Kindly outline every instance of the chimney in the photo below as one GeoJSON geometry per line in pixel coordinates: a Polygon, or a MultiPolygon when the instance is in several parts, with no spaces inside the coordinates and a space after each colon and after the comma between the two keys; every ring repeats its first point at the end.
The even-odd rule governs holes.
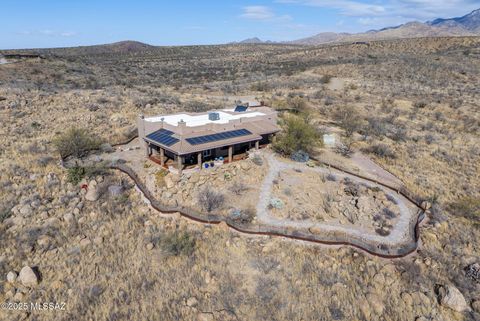
{"type": "Polygon", "coordinates": [[[187,126],[186,127],[186,122],[182,119],[177,123],[178,125],[178,132],[179,134],[183,134],[187,126]]]}

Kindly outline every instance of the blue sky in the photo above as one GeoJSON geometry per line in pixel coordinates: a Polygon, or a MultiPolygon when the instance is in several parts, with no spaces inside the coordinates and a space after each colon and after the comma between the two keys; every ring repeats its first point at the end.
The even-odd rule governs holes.
{"type": "Polygon", "coordinates": [[[226,43],[256,36],[264,40],[280,41],[297,39],[328,31],[341,32],[358,32],[395,25],[414,20],[426,21],[439,17],[451,17],[460,16],[480,7],[480,0],[315,0],[225,1],[187,0],[165,1],[143,0],[131,1],[115,0],[23,0],[21,1],[4,1],[0,6],[0,49],[75,46],[107,43],[124,40],[136,40],[155,45],[181,45],[226,43]]]}

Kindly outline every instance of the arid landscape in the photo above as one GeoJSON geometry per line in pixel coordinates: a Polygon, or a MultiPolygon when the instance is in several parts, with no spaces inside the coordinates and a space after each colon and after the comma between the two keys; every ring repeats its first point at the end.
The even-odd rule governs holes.
{"type": "MultiPolygon", "coordinates": [[[[106,45],[70,48],[0,51],[0,138],[0,302],[64,302],[64,311],[24,311],[0,310],[1,320],[431,320],[480,320],[480,40],[479,36],[417,38],[323,45],[263,44],[158,47],[130,41],[106,45]],[[166,173],[137,150],[139,143],[135,141],[137,115],[162,115],[180,111],[197,112],[234,106],[236,100],[258,100],[279,111],[279,141],[247,159],[210,170],[181,177],[166,173]],[[161,214],[152,207],[129,176],[105,164],[122,159],[133,168],[153,195],[168,206],[183,205],[250,224],[267,218],[259,206],[263,189],[271,195],[268,218],[292,220],[300,225],[305,219],[365,229],[377,238],[388,236],[403,216],[392,191],[355,182],[324,163],[394,186],[403,186],[427,212],[417,231],[420,238],[415,252],[400,258],[383,258],[351,246],[327,245],[269,235],[248,235],[228,227],[226,223],[204,225],[177,214],[161,214]],[[294,122],[310,127],[319,143],[308,152],[312,159],[301,167],[288,156],[286,135],[294,122]],[[94,141],[95,150],[63,162],[59,141],[75,128],[94,141]],[[207,209],[201,201],[202,184],[221,196],[222,201],[207,209]],[[274,163],[294,165],[280,169],[268,190],[263,185],[274,163]],[[336,146],[321,143],[325,134],[335,136],[336,146]]],[[[408,203],[413,216],[419,209],[408,203]]]]}

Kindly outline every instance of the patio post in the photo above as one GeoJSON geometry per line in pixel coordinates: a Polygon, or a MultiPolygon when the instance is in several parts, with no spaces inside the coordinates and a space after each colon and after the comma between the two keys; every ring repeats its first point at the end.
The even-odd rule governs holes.
{"type": "Polygon", "coordinates": [[[183,157],[179,155],[177,156],[178,166],[179,175],[182,175],[183,167],[183,157]]]}
{"type": "Polygon", "coordinates": [[[200,171],[202,168],[202,152],[199,152],[197,155],[197,161],[200,171]]]}
{"type": "Polygon", "coordinates": [[[160,148],[160,158],[161,166],[163,167],[165,162],[164,159],[164,149],[162,148],[160,148]]]}
{"type": "Polygon", "coordinates": [[[230,163],[232,162],[233,154],[233,146],[229,146],[228,149],[228,162],[230,163]]]}
{"type": "Polygon", "coordinates": [[[255,149],[258,150],[259,150],[259,142],[261,142],[257,140],[255,143],[255,149]]]}

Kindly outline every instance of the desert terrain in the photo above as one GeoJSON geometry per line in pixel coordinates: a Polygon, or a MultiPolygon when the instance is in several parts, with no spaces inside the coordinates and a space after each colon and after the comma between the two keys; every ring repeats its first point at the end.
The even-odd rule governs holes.
{"type": "MultiPolygon", "coordinates": [[[[274,44],[171,47],[155,47],[133,42],[100,46],[0,52],[5,58],[0,65],[0,248],[0,302],[65,302],[64,311],[0,311],[1,320],[383,320],[475,320],[480,318],[480,229],[480,88],[480,37],[457,37],[453,38],[425,38],[316,46],[274,44]],[[127,175],[99,165],[73,170],[63,166],[56,141],[70,130],[78,127],[98,142],[102,151],[89,157],[111,152],[112,146],[135,137],[136,116],[223,108],[243,99],[256,99],[280,111],[282,120],[301,115],[319,134],[335,134],[340,144],[335,149],[319,146],[310,152],[315,159],[354,171],[363,166],[365,176],[373,162],[384,169],[383,178],[400,182],[421,202],[432,205],[419,229],[420,241],[416,252],[398,259],[381,258],[349,246],[329,246],[278,237],[246,235],[229,229],[225,224],[202,224],[174,214],[163,215],[151,207],[127,175]],[[117,187],[90,198],[81,186],[92,183],[117,187]]],[[[272,217],[297,221],[309,219],[361,226],[375,233],[387,233],[396,223],[400,213],[397,205],[381,190],[360,186],[360,192],[377,200],[365,203],[366,213],[385,212],[388,219],[375,219],[375,215],[344,216],[345,206],[354,212],[351,192],[346,193],[348,181],[305,168],[301,171],[284,168],[270,191],[284,206],[269,212],[272,217]],[[309,187],[309,193],[302,193],[302,184],[309,187]]],[[[227,198],[217,212],[229,216],[233,206],[255,214],[255,200],[261,196],[255,188],[242,190],[235,179],[260,187],[271,163],[252,159],[225,169],[218,169],[212,185],[227,198]]],[[[202,173],[180,184],[156,170],[155,164],[140,159],[135,164],[158,199],[195,205],[196,193],[188,184],[211,179],[202,173]]]]}

